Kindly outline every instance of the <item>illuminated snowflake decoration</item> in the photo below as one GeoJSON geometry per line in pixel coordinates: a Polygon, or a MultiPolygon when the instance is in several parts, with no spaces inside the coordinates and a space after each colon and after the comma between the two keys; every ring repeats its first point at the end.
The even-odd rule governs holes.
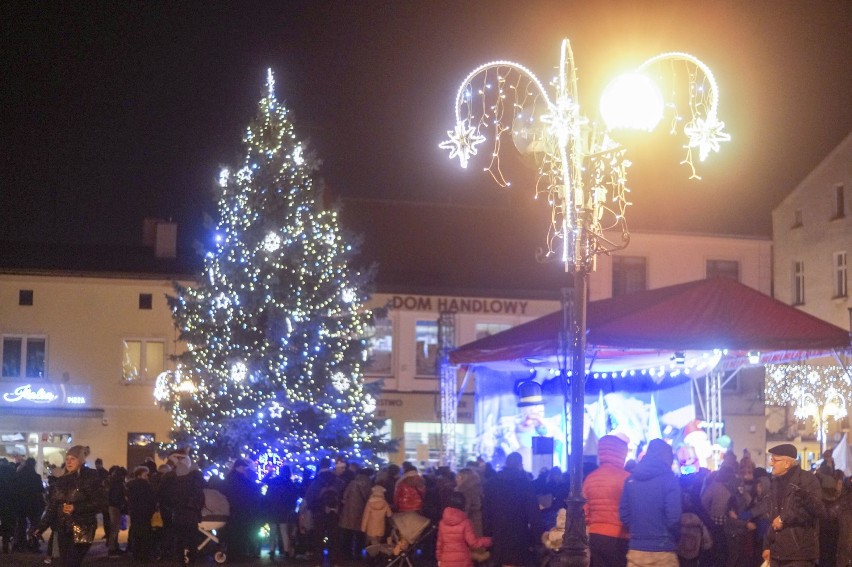
{"type": "Polygon", "coordinates": [[[351,288],[345,288],[342,292],[341,297],[342,301],[346,303],[352,303],[357,300],[357,294],[355,290],[351,288]]]}
{"type": "Polygon", "coordinates": [[[270,232],[265,236],[263,243],[263,247],[267,252],[272,253],[276,251],[281,248],[282,242],[281,236],[274,232],[270,232]]]}
{"type": "Polygon", "coordinates": [[[153,394],[154,399],[159,402],[166,400],[170,396],[175,380],[171,372],[169,371],[164,371],[159,374],[156,379],[153,394]]]}
{"type": "Polygon", "coordinates": [[[706,120],[700,117],[696,118],[693,123],[684,127],[684,133],[688,136],[689,140],[687,147],[692,148],[696,147],[699,148],[699,156],[701,161],[704,161],[709,154],[711,150],[717,152],[720,150],[720,142],[730,141],[731,137],[728,133],[723,132],[725,124],[723,121],[719,121],[715,116],[709,115],[706,120]]]}
{"type": "Polygon", "coordinates": [[[462,168],[466,168],[470,157],[477,154],[477,146],[485,141],[485,137],[476,133],[476,129],[472,126],[467,126],[466,122],[457,122],[453,131],[446,131],[450,138],[438,145],[440,148],[450,150],[449,158],[452,159],[458,157],[462,168]]]}
{"type": "Polygon", "coordinates": [[[277,401],[273,401],[270,405],[268,411],[269,417],[275,419],[279,419],[283,416],[284,407],[280,405],[277,401]]]}
{"type": "Polygon", "coordinates": [[[227,187],[228,182],[230,178],[230,172],[227,168],[223,168],[220,172],[219,179],[218,183],[221,188],[227,187]]]}
{"type": "Polygon", "coordinates": [[[304,151],[302,145],[297,145],[294,150],[292,156],[293,162],[297,165],[304,165],[305,161],[303,153],[304,151]]]}
{"type": "Polygon", "coordinates": [[[377,402],[375,398],[370,394],[366,394],[363,401],[363,407],[365,412],[369,414],[374,413],[377,407],[377,402]]]}
{"type": "Polygon", "coordinates": [[[238,383],[243,381],[246,379],[248,372],[248,368],[244,362],[240,361],[233,364],[231,368],[230,374],[231,380],[238,383]]]}
{"type": "Polygon", "coordinates": [[[561,145],[566,144],[571,134],[572,129],[574,128],[579,107],[570,97],[564,96],[560,96],[557,100],[555,105],[551,107],[551,112],[541,116],[541,121],[549,126],[550,133],[555,136],[561,145]]]}
{"type": "Polygon", "coordinates": [[[342,393],[350,389],[350,380],[342,372],[338,372],[331,376],[332,385],[338,392],[342,393]]]}

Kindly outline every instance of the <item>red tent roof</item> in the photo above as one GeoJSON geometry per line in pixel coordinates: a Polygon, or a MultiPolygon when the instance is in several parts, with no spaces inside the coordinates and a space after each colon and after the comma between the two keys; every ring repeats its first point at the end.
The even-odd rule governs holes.
{"type": "MultiPolygon", "coordinates": [[[[712,278],[591,302],[587,312],[588,350],[602,352],[628,349],[632,351],[712,351],[716,349],[727,349],[731,351],[798,351],[844,349],[850,346],[849,332],[772,298],[754,289],[727,278],[712,278]]],[[[470,364],[521,359],[553,357],[557,354],[559,333],[562,326],[562,315],[560,311],[457,348],[449,355],[452,364],[470,364]]]]}

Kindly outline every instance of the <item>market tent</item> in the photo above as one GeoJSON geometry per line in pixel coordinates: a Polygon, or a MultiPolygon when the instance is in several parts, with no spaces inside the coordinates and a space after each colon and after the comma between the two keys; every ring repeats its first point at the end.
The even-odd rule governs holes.
{"type": "MultiPolygon", "coordinates": [[[[848,348],[850,343],[849,332],[770,297],[754,289],[728,278],[712,278],[645,291],[589,303],[587,314],[587,363],[590,371],[608,371],[661,366],[669,363],[675,354],[695,360],[712,357],[712,353],[728,352],[728,356],[739,356],[751,351],[760,351],[760,363],[809,358],[848,348]]],[[[457,365],[480,365],[512,367],[554,366],[560,353],[560,331],[563,327],[563,313],[559,311],[457,348],[450,353],[450,363],[457,365]]]]}

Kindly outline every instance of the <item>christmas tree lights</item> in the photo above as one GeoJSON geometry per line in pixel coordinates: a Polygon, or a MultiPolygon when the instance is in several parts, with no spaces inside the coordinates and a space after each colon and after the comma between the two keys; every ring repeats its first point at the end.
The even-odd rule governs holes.
{"type": "Polygon", "coordinates": [[[258,115],[244,133],[245,163],[232,175],[227,168],[219,174],[218,225],[215,229],[214,247],[205,256],[203,275],[196,286],[176,286],[176,296],[169,298],[175,322],[188,349],[177,358],[177,370],[158,377],[154,399],[171,413],[176,441],[193,444],[200,462],[220,465],[235,457],[281,460],[300,467],[329,455],[343,455],[376,464],[378,453],[391,447],[378,433],[382,422],[373,418],[378,384],[364,384],[366,317],[364,303],[370,277],[351,266],[356,249],[342,234],[336,211],[323,208],[316,160],[298,139],[287,109],[276,100],[271,70],[267,80],[268,94],[260,101],[258,115]]]}

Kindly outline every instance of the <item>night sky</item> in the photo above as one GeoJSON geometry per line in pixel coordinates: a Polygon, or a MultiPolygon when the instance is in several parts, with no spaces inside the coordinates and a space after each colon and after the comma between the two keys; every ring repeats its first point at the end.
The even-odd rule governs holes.
{"type": "Polygon", "coordinates": [[[494,59],[510,59],[526,65],[545,80],[555,74],[562,37],[571,39],[580,78],[580,102],[588,115],[596,111],[601,90],[612,77],[663,51],[687,51],[713,68],[721,90],[720,115],[733,139],[701,165],[702,182],[689,181],[678,139],[656,136],[632,149],[630,226],[635,229],[770,236],[770,212],[852,129],[852,3],[848,1],[555,1],[430,1],[273,2],[4,2],[0,8],[2,34],[0,126],[3,144],[0,184],[0,240],[132,244],[140,241],[144,216],[171,218],[179,222],[182,241],[204,240],[203,213],[214,213],[214,182],[221,166],[242,163],[240,140],[263,92],[267,67],[276,71],[278,96],[291,109],[299,131],[323,161],[321,172],[333,196],[509,206],[532,197],[533,172],[515,180],[511,195],[494,185],[477,162],[464,171],[437,147],[453,124],[452,103],[460,81],[476,66],[494,59]]]}

